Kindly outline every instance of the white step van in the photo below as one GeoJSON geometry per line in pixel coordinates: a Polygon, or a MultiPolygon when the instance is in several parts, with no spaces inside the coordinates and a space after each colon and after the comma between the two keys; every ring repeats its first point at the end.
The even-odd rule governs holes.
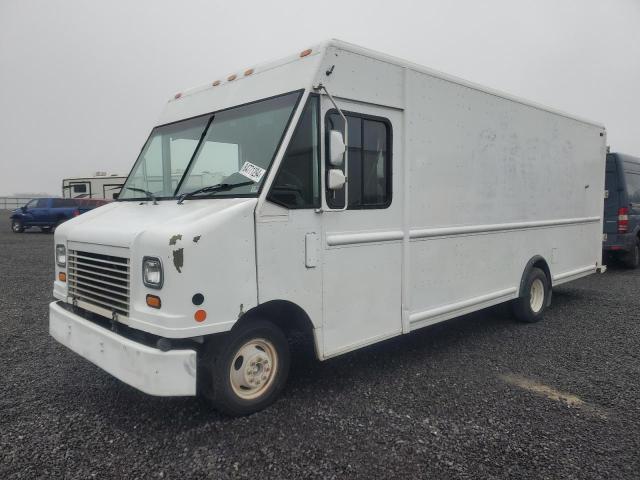
{"type": "Polygon", "coordinates": [[[131,386],[153,395],[204,395],[216,408],[233,415],[249,414],[271,404],[285,385],[290,359],[288,340],[294,331],[313,337],[317,358],[323,360],[413,330],[503,302],[512,302],[516,318],[530,323],[539,320],[551,299],[552,287],[600,270],[606,134],[603,126],[354,45],[333,40],[275,62],[250,68],[172,97],[145,144],[117,200],[65,223],[55,233],[56,278],[50,312],[50,334],[58,341],[131,386]]]}

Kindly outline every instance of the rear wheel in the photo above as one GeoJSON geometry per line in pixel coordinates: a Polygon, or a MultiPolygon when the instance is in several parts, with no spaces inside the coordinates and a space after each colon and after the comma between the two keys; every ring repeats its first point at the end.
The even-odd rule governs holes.
{"type": "Polygon", "coordinates": [[[627,268],[636,269],[640,264],[640,240],[636,239],[635,243],[631,250],[622,258],[623,263],[627,268]]]}
{"type": "Polygon", "coordinates": [[[15,233],[20,233],[24,232],[24,227],[23,222],[17,219],[13,219],[12,222],[12,231],[15,233]]]}
{"type": "Polygon", "coordinates": [[[549,298],[550,290],[549,280],[543,270],[536,268],[532,268],[529,272],[524,282],[521,297],[513,301],[513,311],[516,318],[522,322],[532,323],[541,320],[549,298]]]}
{"type": "Polygon", "coordinates": [[[284,387],[289,372],[290,354],[287,339],[281,330],[269,321],[257,320],[241,324],[224,337],[216,338],[207,345],[201,363],[203,373],[199,380],[201,394],[217,409],[227,414],[237,416],[250,414],[263,409],[274,402],[284,387]]]}

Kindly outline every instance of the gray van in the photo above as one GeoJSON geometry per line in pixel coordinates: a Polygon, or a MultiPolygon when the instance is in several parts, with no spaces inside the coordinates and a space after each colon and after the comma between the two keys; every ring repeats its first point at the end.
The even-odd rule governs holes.
{"type": "Polygon", "coordinates": [[[629,268],[637,268],[640,263],[640,158],[618,153],[608,153],[606,161],[603,252],[619,260],[629,268]]]}

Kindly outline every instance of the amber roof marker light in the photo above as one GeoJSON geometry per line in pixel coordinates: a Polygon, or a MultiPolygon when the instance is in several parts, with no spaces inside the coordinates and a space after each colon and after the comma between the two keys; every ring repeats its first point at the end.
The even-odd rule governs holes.
{"type": "Polygon", "coordinates": [[[312,53],[312,49],[307,49],[303,51],[299,54],[300,59],[301,58],[306,57],[312,53]]]}

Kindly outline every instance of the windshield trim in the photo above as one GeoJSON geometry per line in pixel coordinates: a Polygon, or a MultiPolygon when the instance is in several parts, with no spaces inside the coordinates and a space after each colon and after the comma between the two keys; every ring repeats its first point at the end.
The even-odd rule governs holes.
{"type": "MultiPolygon", "coordinates": [[[[257,192],[244,194],[213,194],[198,196],[189,199],[196,200],[225,197],[228,198],[257,198],[261,193],[272,168],[274,161],[280,150],[285,137],[291,127],[292,120],[300,107],[302,97],[303,99],[305,88],[299,89],[259,99],[249,102],[235,105],[222,109],[185,118],[159,125],[155,125],[152,129],[142,147],[123,185],[126,185],[131,175],[137,166],[141,158],[141,155],[151,138],[155,129],[202,117],[211,116],[202,134],[201,141],[205,138],[212,121],[216,114],[237,108],[297,93],[298,95],[286,123],[264,176],[265,180],[261,183],[257,192]]],[[[165,200],[176,200],[178,192],[198,150],[197,146],[183,174],[174,191],[172,196],[156,196],[156,200],[160,201],[165,200]]],[[[146,197],[137,197],[135,198],[118,198],[115,202],[136,201],[145,201],[150,200],[146,197]]]]}

